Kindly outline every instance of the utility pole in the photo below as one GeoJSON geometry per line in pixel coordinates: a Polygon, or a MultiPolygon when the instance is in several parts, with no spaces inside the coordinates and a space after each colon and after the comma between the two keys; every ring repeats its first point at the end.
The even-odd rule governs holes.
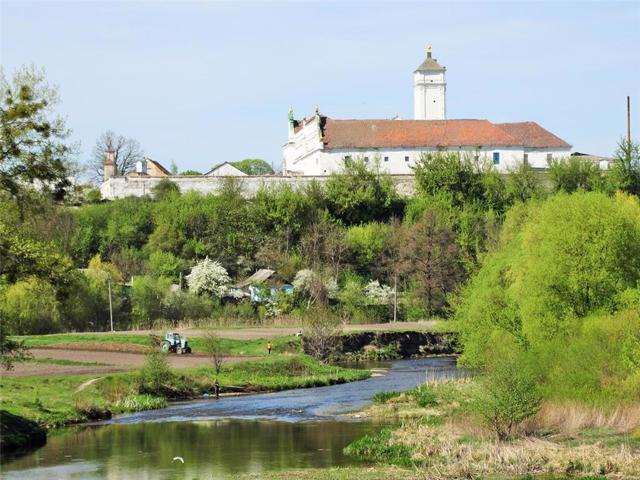
{"type": "Polygon", "coordinates": [[[114,332],[113,319],[112,297],[111,276],[109,273],[108,279],[108,283],[109,303],[110,323],[110,326],[111,332],[114,332]]]}
{"type": "Polygon", "coordinates": [[[394,272],[394,301],[393,318],[393,322],[397,322],[397,272],[394,272]]]}
{"type": "Polygon", "coordinates": [[[631,131],[630,110],[630,96],[627,96],[627,144],[629,148],[631,145],[631,131]]]}

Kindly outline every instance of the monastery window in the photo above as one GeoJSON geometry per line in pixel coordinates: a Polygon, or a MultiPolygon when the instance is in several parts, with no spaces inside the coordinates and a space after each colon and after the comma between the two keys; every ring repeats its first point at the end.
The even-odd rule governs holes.
{"type": "Polygon", "coordinates": [[[500,153],[498,152],[493,152],[493,163],[497,165],[498,164],[500,163],[500,153]]]}
{"type": "Polygon", "coordinates": [[[405,162],[409,162],[409,156],[405,156],[405,158],[404,156],[405,162]]]}
{"type": "Polygon", "coordinates": [[[389,161],[389,157],[387,156],[384,157],[384,162],[388,162],[389,161]]]}
{"type": "Polygon", "coordinates": [[[547,162],[549,162],[553,159],[553,155],[552,153],[548,153],[546,156],[547,162]]]}

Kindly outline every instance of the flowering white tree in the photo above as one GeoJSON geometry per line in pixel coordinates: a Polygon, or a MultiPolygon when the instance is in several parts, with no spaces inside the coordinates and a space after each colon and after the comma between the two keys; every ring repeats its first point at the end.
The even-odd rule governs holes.
{"type": "Polygon", "coordinates": [[[376,281],[371,281],[365,286],[364,291],[366,296],[370,299],[378,303],[385,303],[389,301],[393,296],[394,292],[392,288],[386,285],[381,285],[378,280],[374,280],[376,281]]]}
{"type": "Polygon", "coordinates": [[[307,308],[317,301],[325,303],[328,298],[333,298],[337,295],[338,289],[337,281],[333,278],[324,278],[319,274],[309,269],[304,269],[297,272],[295,277],[292,283],[295,289],[308,299],[308,303],[307,308]]]}
{"type": "Polygon", "coordinates": [[[231,280],[226,269],[218,262],[211,260],[208,257],[199,262],[192,268],[191,272],[186,278],[190,291],[200,294],[206,293],[213,296],[220,297],[224,296],[228,290],[228,286],[231,280]]]}

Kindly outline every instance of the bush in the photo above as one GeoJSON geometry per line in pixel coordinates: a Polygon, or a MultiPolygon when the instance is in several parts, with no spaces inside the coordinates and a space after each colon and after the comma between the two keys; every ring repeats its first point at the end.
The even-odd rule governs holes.
{"type": "Polygon", "coordinates": [[[429,386],[425,384],[422,384],[410,391],[410,393],[415,399],[418,406],[422,408],[436,406],[438,402],[435,394],[429,386]]]}
{"type": "Polygon", "coordinates": [[[474,402],[474,407],[497,436],[502,441],[512,438],[520,424],[537,413],[540,408],[542,399],[539,393],[534,375],[522,363],[503,363],[494,367],[483,380],[481,387],[474,402]]]}
{"type": "Polygon", "coordinates": [[[174,292],[167,295],[162,301],[162,317],[175,324],[180,321],[189,320],[199,320],[209,318],[214,308],[215,304],[211,299],[194,294],[190,292],[174,292]]]}
{"type": "Polygon", "coordinates": [[[174,375],[169,366],[167,355],[159,350],[154,350],[146,355],[145,363],[139,374],[139,393],[144,394],[161,394],[166,391],[174,377],[174,375]]]}

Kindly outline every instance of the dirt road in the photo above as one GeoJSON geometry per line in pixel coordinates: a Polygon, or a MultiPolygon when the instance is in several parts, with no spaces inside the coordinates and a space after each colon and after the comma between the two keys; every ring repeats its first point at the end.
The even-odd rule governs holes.
{"type": "MultiPolygon", "coordinates": [[[[222,338],[242,340],[252,340],[264,338],[293,335],[303,330],[301,326],[288,327],[263,327],[241,328],[224,328],[214,329],[216,334],[222,338]]],[[[401,331],[410,330],[419,331],[432,329],[436,325],[437,321],[421,321],[419,322],[403,322],[370,324],[348,325],[343,327],[343,332],[370,331],[401,331]]],[[[210,330],[198,329],[193,329],[185,328],[176,330],[188,337],[197,337],[204,336],[210,330]]],[[[122,333],[146,335],[156,332],[149,330],[141,330],[139,331],[125,331],[116,333],[122,333]]]]}

